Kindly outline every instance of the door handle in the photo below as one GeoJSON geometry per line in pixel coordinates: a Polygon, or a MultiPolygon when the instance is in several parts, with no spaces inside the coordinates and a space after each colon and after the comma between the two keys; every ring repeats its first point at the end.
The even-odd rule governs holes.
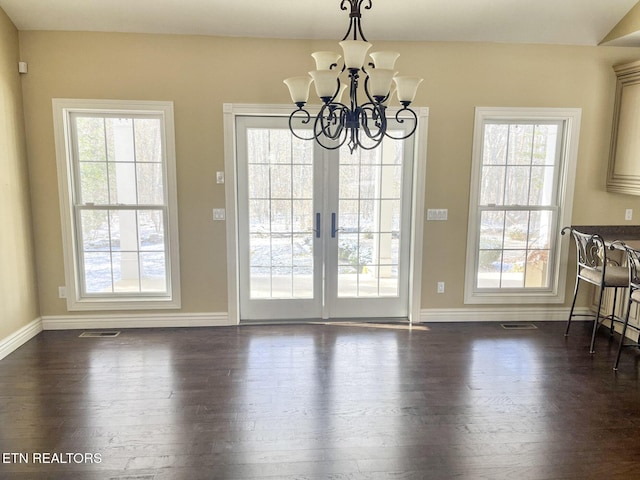
{"type": "Polygon", "coordinates": [[[321,236],[321,215],[318,211],[318,213],[316,213],[315,224],[316,228],[314,230],[316,238],[320,238],[321,236]]]}
{"type": "Polygon", "coordinates": [[[336,221],[337,223],[336,213],[332,213],[331,216],[331,238],[335,238],[337,232],[342,230],[341,228],[337,228],[336,221]]]}

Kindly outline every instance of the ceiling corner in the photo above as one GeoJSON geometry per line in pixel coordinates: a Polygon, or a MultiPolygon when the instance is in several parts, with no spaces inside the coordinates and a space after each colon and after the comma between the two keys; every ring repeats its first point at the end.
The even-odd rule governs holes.
{"type": "Polygon", "coordinates": [[[611,46],[640,46],[640,3],[638,1],[601,41],[598,45],[611,46]]]}

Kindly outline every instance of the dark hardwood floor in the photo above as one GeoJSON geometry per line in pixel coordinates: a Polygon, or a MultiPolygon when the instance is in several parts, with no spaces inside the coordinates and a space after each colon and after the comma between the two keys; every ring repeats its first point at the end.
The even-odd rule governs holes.
{"type": "Polygon", "coordinates": [[[184,329],[125,330],[116,338],[78,338],[79,331],[45,331],[0,362],[0,479],[122,479],[135,480],[260,479],[304,480],[417,479],[640,479],[640,355],[630,349],[624,352],[618,373],[612,371],[616,342],[603,333],[597,338],[596,355],[589,355],[589,326],[576,321],[569,338],[563,338],[564,323],[539,322],[536,330],[505,330],[497,323],[432,324],[429,331],[345,325],[298,324],[184,329]]]}

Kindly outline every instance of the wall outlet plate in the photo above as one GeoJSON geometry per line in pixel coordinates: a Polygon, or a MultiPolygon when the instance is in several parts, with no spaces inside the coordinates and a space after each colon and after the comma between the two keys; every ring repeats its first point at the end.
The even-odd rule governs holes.
{"type": "Polygon", "coordinates": [[[213,211],[213,220],[216,221],[220,221],[225,220],[226,215],[225,214],[225,209],[219,208],[214,208],[213,211]]]}

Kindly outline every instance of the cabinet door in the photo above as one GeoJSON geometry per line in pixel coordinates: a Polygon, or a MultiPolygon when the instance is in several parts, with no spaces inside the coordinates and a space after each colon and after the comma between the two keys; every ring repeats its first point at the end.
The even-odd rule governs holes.
{"type": "Polygon", "coordinates": [[[640,154],[640,106],[640,61],[614,67],[617,77],[616,92],[607,185],[607,190],[613,192],[640,195],[640,154]]]}

